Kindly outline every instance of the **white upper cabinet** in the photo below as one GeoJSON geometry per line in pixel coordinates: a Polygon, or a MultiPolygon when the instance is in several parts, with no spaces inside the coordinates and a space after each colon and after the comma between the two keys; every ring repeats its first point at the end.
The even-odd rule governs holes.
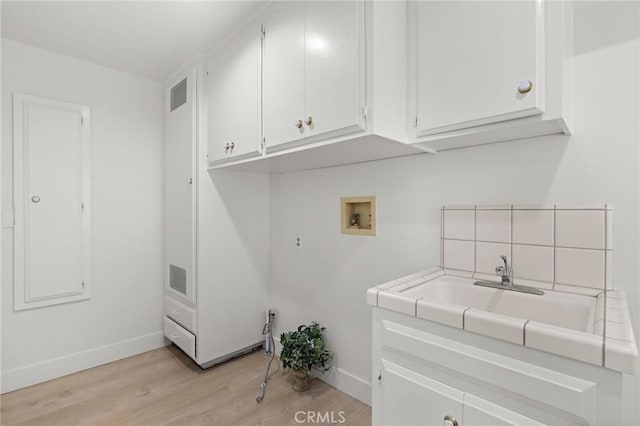
{"type": "Polygon", "coordinates": [[[412,4],[410,43],[415,56],[409,66],[410,75],[409,87],[415,97],[411,138],[439,150],[553,133],[569,133],[568,118],[568,72],[570,57],[570,36],[566,36],[568,23],[562,2],[544,2],[540,0],[500,1],[419,1],[412,4]]]}
{"type": "Polygon", "coordinates": [[[306,1],[302,2],[288,2],[271,11],[264,24],[264,135],[267,151],[282,149],[308,142],[313,142],[364,130],[364,1],[306,1]]]}
{"type": "Polygon", "coordinates": [[[209,161],[213,164],[259,155],[261,151],[261,31],[258,25],[234,40],[223,51],[211,56],[207,62],[206,93],[208,104],[208,149],[209,161]]]}
{"type": "Polygon", "coordinates": [[[284,6],[280,6],[269,15],[264,24],[265,30],[263,65],[264,80],[263,95],[263,113],[264,121],[263,126],[265,139],[269,146],[294,142],[305,136],[305,129],[303,121],[304,113],[304,72],[305,68],[304,33],[304,2],[289,2],[284,6]]]}
{"type": "Polygon", "coordinates": [[[513,1],[419,2],[417,6],[418,86],[418,136],[426,135],[470,126],[541,113],[544,109],[543,100],[544,86],[543,71],[540,66],[543,59],[543,37],[540,10],[541,4],[533,0],[513,1]]]}

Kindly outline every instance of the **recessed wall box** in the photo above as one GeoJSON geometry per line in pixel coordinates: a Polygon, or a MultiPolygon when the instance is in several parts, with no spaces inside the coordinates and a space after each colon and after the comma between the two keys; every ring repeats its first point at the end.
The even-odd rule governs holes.
{"type": "Polygon", "coordinates": [[[376,236],[376,202],[374,196],[366,196],[364,197],[345,197],[341,198],[341,232],[345,234],[376,236]]]}

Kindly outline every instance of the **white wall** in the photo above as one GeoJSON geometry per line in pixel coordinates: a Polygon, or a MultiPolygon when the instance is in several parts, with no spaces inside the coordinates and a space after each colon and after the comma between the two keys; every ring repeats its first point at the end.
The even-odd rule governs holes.
{"type": "Polygon", "coordinates": [[[363,384],[370,381],[371,324],[369,307],[365,303],[365,290],[372,286],[439,263],[439,207],[448,204],[511,204],[614,205],[614,269],[616,286],[627,291],[636,332],[640,329],[639,314],[640,205],[639,142],[639,80],[638,3],[585,3],[578,2],[575,12],[575,123],[573,136],[551,136],[444,152],[434,156],[424,155],[321,170],[275,175],[271,179],[271,302],[278,311],[278,333],[315,319],[328,327],[328,342],[336,354],[338,371],[330,380],[359,395],[368,391],[363,384]],[[377,237],[341,236],[339,225],[339,197],[375,194],[377,198],[377,237]],[[294,248],[295,235],[303,236],[303,249],[294,248]]]}
{"type": "Polygon", "coordinates": [[[6,391],[154,348],[163,345],[162,331],[163,187],[163,123],[162,119],[163,89],[160,83],[4,39],[2,39],[2,205],[4,210],[12,205],[12,92],[17,91],[91,106],[93,279],[91,300],[13,313],[12,252],[13,228],[5,227],[2,231],[2,389],[6,391]]]}

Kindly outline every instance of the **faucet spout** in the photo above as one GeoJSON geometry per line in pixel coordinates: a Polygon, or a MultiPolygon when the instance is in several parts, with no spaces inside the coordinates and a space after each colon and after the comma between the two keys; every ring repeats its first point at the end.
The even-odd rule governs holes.
{"type": "Polygon", "coordinates": [[[513,286],[513,280],[512,276],[513,272],[511,267],[508,262],[507,256],[503,255],[499,256],[503,260],[504,266],[501,272],[502,272],[501,277],[502,285],[510,287],[513,286]]]}

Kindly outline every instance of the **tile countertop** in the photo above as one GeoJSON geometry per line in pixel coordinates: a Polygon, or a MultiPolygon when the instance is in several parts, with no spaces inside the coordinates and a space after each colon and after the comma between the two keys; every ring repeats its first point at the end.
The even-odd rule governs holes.
{"type": "MultiPolygon", "coordinates": [[[[367,290],[367,304],[472,332],[603,367],[625,373],[635,374],[638,370],[638,351],[633,332],[625,293],[621,291],[608,290],[590,296],[596,299],[593,332],[588,332],[546,324],[541,322],[499,314],[466,306],[431,301],[427,298],[402,293],[407,290],[428,283],[440,277],[447,276],[471,279],[487,279],[485,275],[446,270],[436,267],[385,283],[367,290]]],[[[558,291],[545,290],[545,294],[553,297],[558,291]]]]}

